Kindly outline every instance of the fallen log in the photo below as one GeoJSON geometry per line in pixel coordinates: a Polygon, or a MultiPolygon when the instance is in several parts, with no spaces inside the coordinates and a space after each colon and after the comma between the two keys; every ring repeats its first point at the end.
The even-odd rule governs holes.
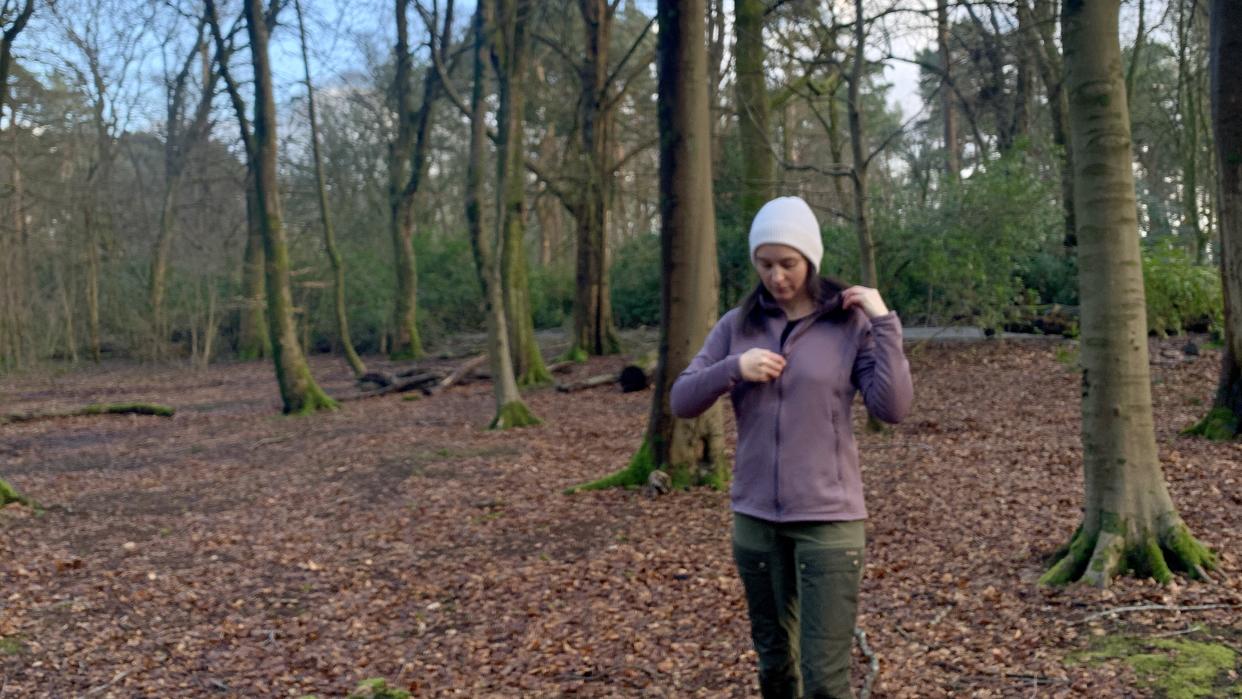
{"type": "Polygon", "coordinates": [[[438,388],[442,389],[447,388],[462,381],[469,374],[487,361],[488,357],[485,353],[474,357],[462,363],[440,382],[438,388]]]}
{"type": "Polygon", "coordinates": [[[113,404],[93,404],[78,408],[63,410],[41,411],[0,415],[0,424],[24,422],[52,418],[97,415],[122,414],[133,414],[166,417],[173,417],[175,410],[171,407],[159,404],[141,403],[117,403],[113,404]]]}
{"type": "Polygon", "coordinates": [[[438,372],[428,372],[415,375],[403,381],[398,381],[371,391],[365,391],[354,395],[335,398],[339,402],[346,402],[381,396],[393,393],[401,393],[420,389],[426,395],[432,395],[432,386],[438,383],[444,379],[444,375],[438,372]]]}
{"type": "Polygon", "coordinates": [[[557,384],[556,390],[560,392],[572,392],[586,389],[615,382],[619,379],[617,374],[603,374],[593,376],[579,381],[563,384],[557,384]]]}

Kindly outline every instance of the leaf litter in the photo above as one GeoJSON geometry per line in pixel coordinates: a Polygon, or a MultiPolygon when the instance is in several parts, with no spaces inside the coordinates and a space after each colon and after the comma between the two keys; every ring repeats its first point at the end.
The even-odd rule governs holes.
{"type": "MultiPolygon", "coordinates": [[[[122,364],[0,379],[0,395],[8,410],[61,408],[88,401],[139,399],[175,405],[176,417],[76,417],[0,426],[0,475],[49,508],[39,515],[17,505],[0,511],[0,696],[345,696],[364,679],[378,676],[418,697],[750,697],[758,693],[744,603],[730,556],[728,494],[699,489],[652,498],[626,489],[564,496],[562,489],[623,467],[642,438],[651,393],[622,394],[610,386],[574,393],[535,389],[526,398],[544,426],[500,433],[484,430],[493,410],[490,384],[474,382],[416,402],[392,396],[348,403],[339,411],[302,418],[281,418],[269,365],[227,362],[203,371],[122,364]]],[[[1242,530],[1242,444],[1216,444],[1179,436],[1210,404],[1220,353],[1152,366],[1160,454],[1175,502],[1194,533],[1224,554],[1214,582],[1156,585],[1125,577],[1109,589],[1036,587],[1046,559],[1076,527],[1081,500],[1078,373],[1059,361],[1055,343],[998,343],[931,344],[912,352],[917,406],[907,421],[884,434],[868,434],[856,414],[870,517],[860,620],[880,663],[872,697],[1145,696],[1149,691],[1124,662],[1083,663],[1072,660],[1105,634],[1158,637],[1170,633],[1242,644],[1242,585],[1237,556],[1242,530]]],[[[354,391],[340,362],[319,356],[313,367],[330,392],[354,391]]],[[[621,368],[622,358],[600,358],[573,369],[566,381],[621,368]]],[[[867,664],[856,652],[854,682],[861,688],[867,664]]]]}

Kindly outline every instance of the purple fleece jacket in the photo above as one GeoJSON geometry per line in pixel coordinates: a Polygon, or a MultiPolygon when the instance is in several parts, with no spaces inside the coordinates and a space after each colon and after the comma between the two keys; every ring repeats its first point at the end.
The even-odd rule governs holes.
{"type": "Polygon", "coordinates": [[[910,369],[902,347],[902,327],[896,312],[870,319],[858,308],[842,312],[838,293],[792,330],[781,353],[780,338],[787,322],[784,314],[770,299],[762,303],[764,326],[762,332],[743,333],[740,310],[736,308],[722,316],[710,333],[703,348],[679,376],[671,390],[671,408],[678,417],[695,417],[710,408],[723,393],[730,393],[738,430],[731,494],[733,511],[771,521],[839,521],[867,518],[856,443],[852,432],[851,409],[855,391],[860,391],[871,415],[894,424],[908,415],[913,395],[910,369]],[[749,382],[741,379],[739,355],[756,346],[784,354],[787,364],[780,378],[769,382],[749,382]]]}

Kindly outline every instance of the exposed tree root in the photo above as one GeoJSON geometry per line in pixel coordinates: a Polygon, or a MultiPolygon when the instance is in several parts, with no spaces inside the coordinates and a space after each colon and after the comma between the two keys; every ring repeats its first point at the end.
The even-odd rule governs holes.
{"type": "Polygon", "coordinates": [[[1055,562],[1039,581],[1043,585],[1060,585],[1081,581],[1099,587],[1106,587],[1112,578],[1127,573],[1140,578],[1152,578],[1163,585],[1172,581],[1174,573],[1182,573],[1193,579],[1211,580],[1207,571],[1215,569],[1217,562],[1215,553],[1197,541],[1177,515],[1162,517],[1156,531],[1133,531],[1117,516],[1101,517],[1103,524],[1094,535],[1084,532],[1081,527],[1076,531],[1067,547],[1058,553],[1055,562]]]}
{"type": "Polygon", "coordinates": [[[489,426],[489,429],[506,429],[539,425],[542,421],[529,411],[526,405],[520,401],[512,401],[502,406],[489,426]]]}
{"type": "Polygon", "coordinates": [[[1230,441],[1239,435],[1240,420],[1238,415],[1226,407],[1218,406],[1213,408],[1196,424],[1183,430],[1182,434],[1188,436],[1201,436],[1213,441],[1230,441]]]}

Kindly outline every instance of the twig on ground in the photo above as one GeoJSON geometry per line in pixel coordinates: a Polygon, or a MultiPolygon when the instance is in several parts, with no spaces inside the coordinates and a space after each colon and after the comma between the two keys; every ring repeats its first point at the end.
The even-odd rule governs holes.
{"type": "Polygon", "coordinates": [[[1233,609],[1242,608],[1242,604],[1205,604],[1184,606],[1172,605],[1139,605],[1120,607],[1091,614],[1074,623],[1075,625],[1085,623],[1104,616],[1114,616],[1124,613],[1139,611],[1173,611],[1177,612],[1210,610],[1215,609],[1233,609]]]}
{"type": "Polygon", "coordinates": [[[1203,630],[1199,624],[1194,624],[1182,630],[1173,631],[1150,635],[1150,638],[1159,638],[1183,635],[1192,633],[1203,630]]]}
{"type": "Polygon", "coordinates": [[[868,644],[865,631],[855,626],[854,635],[860,649],[869,662],[869,670],[858,699],[868,699],[871,693],[872,687],[880,669],[878,656],[871,649],[868,644]]]}
{"type": "Polygon", "coordinates": [[[132,670],[125,670],[120,672],[119,672],[108,682],[88,690],[85,696],[91,696],[102,692],[126,677],[132,670]]]}

